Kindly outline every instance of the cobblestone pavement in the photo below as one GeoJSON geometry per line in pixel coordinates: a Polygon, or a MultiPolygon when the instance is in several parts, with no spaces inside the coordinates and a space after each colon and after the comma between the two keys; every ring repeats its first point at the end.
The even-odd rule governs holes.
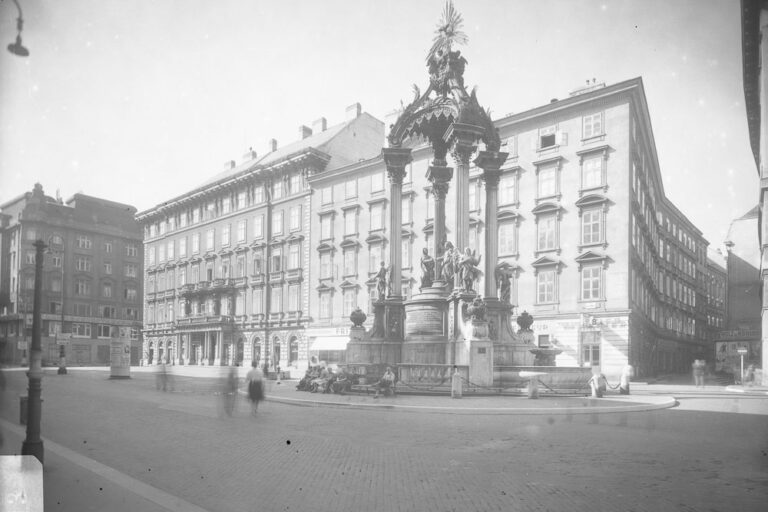
{"type": "MultiPolygon", "coordinates": [[[[176,376],[173,392],[157,392],[152,374],[138,372],[128,381],[106,381],[107,372],[72,372],[66,376],[46,375],[43,381],[43,436],[154,487],[211,511],[332,511],[363,510],[414,511],[563,510],[690,511],[763,510],[768,496],[768,399],[714,392],[683,398],[679,408],[632,413],[536,415],[466,415],[407,413],[395,409],[373,410],[294,406],[272,402],[262,403],[255,418],[241,399],[233,417],[220,415],[213,379],[176,376]]],[[[7,398],[19,393],[25,385],[23,372],[8,372],[7,398]]],[[[18,421],[18,407],[2,411],[6,420],[18,421]]],[[[46,505],[57,497],[46,494],[46,505]]]]}

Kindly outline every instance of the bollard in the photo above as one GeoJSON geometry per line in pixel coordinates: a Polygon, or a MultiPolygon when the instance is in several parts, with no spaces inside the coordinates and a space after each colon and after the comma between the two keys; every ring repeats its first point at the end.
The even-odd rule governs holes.
{"type": "Polygon", "coordinates": [[[539,396],[538,379],[534,377],[529,380],[528,391],[528,399],[537,399],[539,396]]]}

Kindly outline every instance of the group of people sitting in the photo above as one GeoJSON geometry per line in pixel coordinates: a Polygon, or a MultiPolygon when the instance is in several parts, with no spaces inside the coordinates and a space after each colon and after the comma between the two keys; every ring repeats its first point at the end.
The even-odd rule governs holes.
{"type": "Polygon", "coordinates": [[[341,368],[334,372],[326,366],[310,366],[296,388],[298,390],[311,392],[344,394],[351,390],[352,380],[348,374],[341,368]]]}
{"type": "MultiPolygon", "coordinates": [[[[334,393],[343,395],[352,390],[352,385],[359,383],[359,376],[347,373],[344,368],[338,368],[334,371],[326,365],[310,366],[305,373],[305,375],[299,382],[295,389],[302,391],[308,391],[314,393],[334,393]]],[[[390,367],[387,367],[386,370],[379,380],[374,384],[376,391],[374,398],[378,398],[381,393],[385,396],[393,395],[395,386],[396,378],[390,367]]]]}

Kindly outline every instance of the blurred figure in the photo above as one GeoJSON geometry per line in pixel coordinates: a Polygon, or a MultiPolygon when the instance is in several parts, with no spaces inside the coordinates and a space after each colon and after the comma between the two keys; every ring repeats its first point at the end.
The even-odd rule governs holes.
{"type": "Polygon", "coordinates": [[[620,378],[619,390],[621,395],[630,395],[630,381],[633,376],[634,378],[634,368],[630,365],[626,365],[623,369],[620,378]]]}
{"type": "Polygon", "coordinates": [[[589,383],[592,393],[592,397],[602,398],[606,391],[607,387],[607,380],[604,374],[603,374],[597,369],[593,369],[593,374],[588,383],[589,383]]]}
{"type": "Polygon", "coordinates": [[[744,383],[748,386],[753,386],[755,381],[755,366],[754,364],[750,364],[747,368],[746,374],[744,379],[744,383]]]}
{"type": "MultiPolygon", "coordinates": [[[[3,411],[5,404],[5,396],[6,382],[4,372],[1,366],[0,368],[0,411],[3,411]]],[[[0,430],[0,448],[2,448],[4,441],[2,430],[0,430]]]]}
{"type": "Polygon", "coordinates": [[[238,384],[237,383],[237,374],[234,366],[230,366],[222,382],[222,401],[224,413],[231,417],[235,409],[238,384]]]}
{"type": "Polygon", "coordinates": [[[156,370],[156,390],[168,391],[168,389],[173,390],[173,381],[165,362],[161,362],[158,366],[156,370]]]}
{"type": "Polygon", "coordinates": [[[395,376],[392,371],[391,367],[387,367],[385,372],[382,376],[380,380],[376,384],[376,392],[373,398],[378,398],[381,392],[385,396],[394,395],[393,387],[395,383],[395,376]]]}
{"type": "Polygon", "coordinates": [[[264,399],[263,372],[259,369],[257,361],[252,361],[252,369],[247,373],[246,380],[248,387],[248,397],[251,402],[252,415],[256,415],[259,401],[264,399]]]}
{"type": "Polygon", "coordinates": [[[692,364],[692,370],[694,381],[696,387],[704,387],[704,375],[706,364],[704,360],[696,359],[692,364]]]}

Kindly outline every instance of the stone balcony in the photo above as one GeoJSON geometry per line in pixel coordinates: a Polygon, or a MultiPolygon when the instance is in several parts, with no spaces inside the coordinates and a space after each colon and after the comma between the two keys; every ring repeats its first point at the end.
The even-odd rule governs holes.
{"type": "Polygon", "coordinates": [[[303,280],[303,268],[296,268],[294,269],[290,269],[285,272],[285,277],[286,281],[291,282],[299,282],[303,280]]]}

